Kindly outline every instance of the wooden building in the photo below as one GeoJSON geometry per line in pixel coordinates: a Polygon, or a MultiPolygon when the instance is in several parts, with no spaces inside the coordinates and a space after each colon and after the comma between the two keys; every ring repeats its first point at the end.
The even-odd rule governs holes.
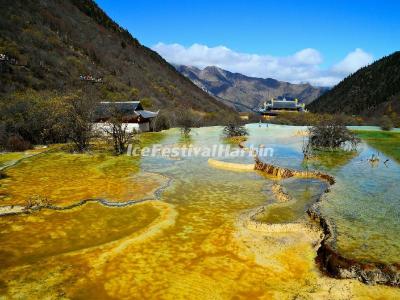
{"type": "Polygon", "coordinates": [[[156,112],[149,111],[144,109],[140,101],[118,101],[114,102],[100,102],[96,108],[95,117],[95,123],[98,123],[100,125],[106,123],[112,116],[116,114],[121,117],[124,123],[127,123],[131,126],[129,126],[132,130],[136,130],[142,132],[150,131],[152,122],[158,115],[158,111],[156,112]]]}
{"type": "Polygon", "coordinates": [[[259,113],[263,115],[271,116],[275,116],[284,111],[289,112],[303,112],[305,111],[305,107],[304,103],[300,103],[299,104],[298,99],[292,100],[288,100],[285,98],[281,99],[283,100],[278,100],[272,99],[269,101],[264,102],[263,107],[259,109],[259,113]]]}

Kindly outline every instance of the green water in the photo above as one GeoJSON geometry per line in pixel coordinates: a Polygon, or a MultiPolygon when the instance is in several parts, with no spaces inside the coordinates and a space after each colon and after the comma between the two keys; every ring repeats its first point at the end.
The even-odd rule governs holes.
{"type": "Polygon", "coordinates": [[[273,224],[276,223],[282,224],[283,223],[289,223],[307,219],[306,211],[312,204],[316,202],[327,187],[326,183],[319,180],[311,179],[298,179],[293,178],[280,181],[285,191],[291,197],[289,202],[272,204],[266,209],[265,213],[261,214],[257,219],[259,221],[273,224]]]}
{"type": "MultiPolygon", "coordinates": [[[[0,294],[10,298],[71,298],[100,299],[104,298],[169,299],[267,299],[318,298],[329,289],[315,265],[315,250],[302,233],[276,234],[266,238],[259,234],[246,236],[238,230],[236,222],[244,212],[262,205],[268,207],[261,220],[270,223],[296,222],[307,219],[305,211],[315,202],[326,187],[326,183],[313,179],[290,179],[278,181],[293,199],[289,202],[276,204],[271,185],[277,182],[256,172],[239,172],[216,169],[208,164],[208,157],[184,157],[180,159],[164,157],[143,157],[134,161],[134,170],[121,164],[108,183],[106,196],[114,194],[115,202],[146,196],[166,177],[172,181],[156,199],[127,207],[113,208],[92,203],[66,211],[43,210],[29,215],[0,217],[0,294]]],[[[363,144],[359,154],[337,164],[329,162],[329,172],[338,179],[322,206],[323,214],[335,222],[338,234],[336,247],[347,256],[359,259],[390,262],[398,262],[399,200],[399,165],[391,161],[387,168],[383,164],[373,167],[365,160],[374,150],[363,144]]],[[[296,133],[304,128],[284,126],[260,127],[250,124],[248,145],[271,147],[273,154],[262,159],[278,165],[299,169],[307,168],[302,159],[303,137],[296,133]]],[[[72,171],[63,173],[50,163],[51,157],[37,157],[29,160],[29,165],[23,164],[10,171],[10,177],[5,182],[5,193],[21,191],[26,175],[41,174],[41,159],[50,179],[53,173],[58,174],[58,186],[64,187],[62,197],[69,201],[93,191],[94,196],[105,185],[103,173],[95,173],[86,167],[84,175],[92,180],[87,186],[81,186],[77,176],[73,186],[69,187],[72,171]],[[18,174],[19,180],[12,181],[14,174],[18,174]]],[[[193,145],[209,146],[223,144],[222,127],[193,129],[190,141],[193,145]]],[[[183,145],[178,130],[169,130],[162,141],[163,145],[183,145]]],[[[27,194],[38,189],[54,194],[54,185],[34,188],[27,186],[22,190],[27,194]]],[[[253,157],[220,158],[239,163],[252,163],[253,157]]],[[[309,168],[323,168],[326,172],[326,167],[315,164],[309,168]]],[[[11,194],[9,201],[17,197],[11,194]]],[[[375,287],[376,295],[381,292],[375,287]]],[[[58,193],[53,195],[56,202],[58,193]]],[[[42,180],[34,180],[40,185],[42,180]]]]}
{"type": "MultiPolygon", "coordinates": [[[[322,204],[322,214],[332,220],[335,225],[337,233],[337,241],[335,245],[341,253],[350,258],[365,261],[392,263],[399,263],[400,241],[398,234],[400,230],[400,164],[364,143],[360,143],[357,155],[351,155],[345,159],[337,159],[337,164],[332,164],[333,159],[329,161],[329,169],[323,164],[310,164],[309,167],[327,172],[336,178],[337,182],[322,204]],[[373,155],[380,157],[380,162],[373,165],[367,160],[373,155]],[[382,163],[388,159],[387,164],[382,163]]],[[[303,162],[301,148],[303,139],[294,134],[303,127],[272,125],[260,128],[256,124],[250,126],[250,138],[246,144],[261,144],[270,145],[275,149],[273,157],[264,158],[264,160],[280,165],[303,169],[307,167],[303,162]]]]}
{"type": "MultiPolygon", "coordinates": [[[[272,125],[259,127],[258,123],[247,126],[250,134],[246,145],[256,148],[260,145],[273,149],[272,155],[269,154],[261,159],[271,163],[286,167],[298,169],[314,169],[324,171],[336,177],[337,182],[322,204],[322,213],[334,222],[337,232],[337,241],[334,246],[342,253],[348,257],[360,260],[393,263],[399,263],[400,241],[397,234],[400,230],[400,165],[391,159],[387,164],[382,164],[388,157],[364,143],[360,144],[357,153],[346,155],[339,153],[330,158],[324,157],[321,163],[304,164],[302,152],[303,137],[297,133],[306,127],[272,125]],[[372,166],[367,160],[373,154],[380,156],[380,163],[372,166]]],[[[293,200],[286,204],[272,205],[260,219],[266,222],[271,223],[282,223],[296,221],[305,216],[306,209],[317,200],[326,188],[325,184],[317,180],[308,180],[291,179],[280,181],[293,200]]],[[[192,185],[194,181],[199,185],[213,177],[213,183],[236,184],[242,189],[248,186],[241,177],[249,177],[253,180],[259,180],[258,175],[244,174],[239,175],[224,171],[205,170],[196,161],[201,162],[199,158],[180,161],[181,167],[174,169],[173,174],[184,177],[188,184],[192,185]],[[185,174],[179,173],[183,170],[188,170],[185,174]]],[[[195,129],[192,138],[192,144],[210,144],[221,142],[221,128],[195,129]]],[[[265,178],[264,191],[266,201],[273,202],[270,190],[272,182],[265,178]]],[[[253,158],[249,156],[244,157],[222,158],[222,160],[249,163],[253,162],[253,158]]],[[[149,169],[154,161],[148,159],[149,169]]]]}
{"type": "Polygon", "coordinates": [[[349,257],[364,261],[369,261],[389,263],[399,263],[400,241],[398,234],[400,230],[400,166],[393,160],[389,160],[388,165],[383,164],[387,157],[380,153],[380,163],[372,166],[367,160],[373,154],[377,155],[377,151],[364,144],[359,155],[343,167],[335,171],[333,175],[337,178],[337,182],[322,207],[322,213],[327,216],[336,224],[338,237],[336,245],[339,251],[349,257]]]}

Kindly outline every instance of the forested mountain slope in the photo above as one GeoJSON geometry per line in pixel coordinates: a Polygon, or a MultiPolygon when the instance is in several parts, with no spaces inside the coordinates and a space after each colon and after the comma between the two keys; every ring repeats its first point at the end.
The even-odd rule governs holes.
{"type": "Polygon", "coordinates": [[[400,113],[400,50],[377,61],[372,64],[361,69],[346,78],[331,90],[321,96],[309,105],[307,108],[314,112],[322,112],[335,113],[342,112],[348,114],[364,115],[367,116],[391,115],[400,113]]]}
{"type": "Polygon", "coordinates": [[[190,108],[203,114],[221,112],[231,114],[233,111],[200,89],[176,70],[155,52],[142,45],[125,30],[113,21],[91,0],[1,0],[0,5],[0,81],[0,98],[4,98],[16,92],[31,90],[42,92],[47,91],[68,92],[92,84],[99,99],[114,100],[125,100],[142,99],[149,108],[174,108],[179,107],[190,108]]]}

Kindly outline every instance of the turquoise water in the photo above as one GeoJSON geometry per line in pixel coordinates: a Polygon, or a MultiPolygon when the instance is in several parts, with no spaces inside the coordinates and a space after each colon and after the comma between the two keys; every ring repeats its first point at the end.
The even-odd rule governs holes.
{"type": "MultiPolygon", "coordinates": [[[[328,173],[336,177],[337,181],[321,206],[322,214],[335,222],[337,233],[337,241],[334,246],[347,257],[365,261],[392,263],[399,263],[400,241],[398,234],[400,230],[400,165],[383,154],[362,142],[358,148],[358,153],[343,163],[329,169],[328,173]],[[381,159],[378,164],[371,164],[368,160],[373,154],[381,159]],[[388,159],[387,164],[382,163],[388,159]]],[[[303,170],[307,166],[303,163],[302,148],[303,138],[296,135],[299,130],[304,130],[306,127],[273,125],[265,126],[265,124],[260,128],[258,124],[249,124],[250,137],[246,144],[263,144],[274,149],[274,155],[263,160],[279,165],[303,170]]],[[[359,126],[353,129],[364,130],[379,129],[359,126]]],[[[319,169],[315,164],[309,168],[319,169]]],[[[319,168],[326,172],[325,168],[319,168]]]]}
{"type": "MultiPolygon", "coordinates": [[[[236,223],[238,217],[245,212],[261,206],[270,207],[264,221],[271,223],[293,222],[307,218],[305,211],[318,197],[326,187],[320,180],[293,178],[277,181],[256,172],[239,172],[217,169],[208,164],[208,157],[142,157],[140,171],[159,173],[171,179],[156,199],[128,207],[112,208],[93,203],[63,211],[43,210],[32,214],[3,217],[0,224],[1,259],[6,262],[0,266],[0,294],[10,298],[76,298],[99,299],[107,295],[116,299],[205,299],[262,299],[327,298],[325,292],[333,287],[318,279],[322,274],[316,271],[314,262],[315,252],[302,233],[265,236],[242,230],[236,223]],[[275,182],[279,182],[292,198],[290,202],[276,203],[272,188],[275,182]],[[261,253],[261,261],[255,260],[255,256],[261,253]]],[[[323,213],[336,223],[339,236],[337,246],[346,256],[375,261],[398,262],[399,190],[399,165],[390,161],[387,168],[383,164],[372,166],[365,160],[375,151],[363,144],[358,155],[330,169],[329,172],[339,180],[323,203],[323,213]]],[[[284,126],[259,127],[252,124],[248,144],[263,145],[274,150],[273,155],[264,158],[270,162],[294,168],[307,168],[302,159],[303,137],[297,132],[304,128],[284,126]]],[[[196,146],[210,146],[223,144],[222,127],[194,128],[189,144],[196,146]]],[[[162,141],[162,145],[182,145],[179,132],[170,129],[162,141]]],[[[248,156],[237,158],[223,158],[228,160],[243,163],[253,162],[253,158],[248,156]]],[[[341,290],[349,286],[347,281],[334,281],[335,287],[341,290]]],[[[374,295],[385,297],[377,287],[373,287],[374,295]]],[[[357,292],[350,291],[349,295],[357,297],[357,292]]],[[[32,161],[44,159],[38,156],[32,161]]]]}
{"type": "Polygon", "coordinates": [[[285,192],[289,195],[290,199],[288,202],[280,203],[273,203],[265,208],[265,211],[257,216],[258,221],[274,224],[278,224],[293,223],[303,221],[308,218],[306,212],[309,207],[318,200],[321,195],[327,188],[327,183],[316,179],[307,179],[291,178],[289,179],[280,181],[281,186],[283,187],[285,192]]]}
{"type": "MultiPolygon", "coordinates": [[[[337,236],[337,242],[334,246],[338,248],[346,257],[367,261],[372,261],[392,263],[399,262],[398,255],[400,251],[400,238],[396,235],[400,230],[400,165],[391,159],[387,164],[383,164],[387,157],[364,143],[359,144],[357,153],[344,160],[339,164],[328,169],[317,164],[304,164],[303,159],[302,148],[304,137],[300,134],[306,127],[275,125],[268,125],[251,124],[247,126],[249,133],[249,137],[245,144],[249,147],[257,148],[261,145],[273,149],[262,160],[281,166],[297,169],[315,169],[327,172],[336,177],[337,181],[321,206],[322,213],[336,224],[337,236]],[[373,154],[380,156],[380,162],[376,165],[371,165],[368,160],[373,154]]],[[[230,172],[214,170],[205,170],[202,166],[208,158],[184,158],[180,161],[161,161],[156,158],[149,158],[144,161],[147,169],[151,170],[152,166],[159,168],[161,163],[165,165],[164,171],[168,171],[168,164],[172,167],[169,175],[182,178],[188,183],[192,181],[205,182],[210,178],[220,181],[251,180],[260,181],[259,175],[253,174],[235,174],[230,172]],[[200,180],[199,173],[205,179],[200,180]],[[184,175],[185,170],[191,170],[184,175]]],[[[290,180],[281,182],[293,197],[301,199],[282,210],[274,210],[270,215],[270,220],[287,221],[295,221],[307,208],[311,203],[315,202],[315,192],[309,196],[298,180],[290,180]],[[282,214],[281,218],[274,214],[282,214]]],[[[190,143],[194,145],[210,146],[220,143],[223,139],[221,126],[206,128],[194,129],[190,143]]],[[[248,155],[241,157],[223,157],[218,159],[243,163],[253,163],[254,159],[248,155]]],[[[271,182],[264,178],[266,191],[265,200],[271,201],[270,192],[271,182]]],[[[179,141],[168,141],[164,142],[174,144],[179,141]]],[[[304,188],[311,184],[303,182],[304,188]]],[[[371,126],[362,128],[370,131],[371,126]]]]}
{"type": "Polygon", "coordinates": [[[281,166],[299,169],[303,168],[302,163],[302,147],[304,138],[300,133],[308,128],[306,127],[278,125],[270,125],[262,124],[261,128],[258,124],[249,124],[247,126],[250,135],[248,141],[246,141],[246,145],[258,148],[260,144],[266,148],[263,149],[271,149],[274,151],[264,151],[264,157],[261,153],[260,158],[264,161],[281,166]]]}
{"type": "Polygon", "coordinates": [[[336,246],[340,252],[344,253],[349,257],[364,261],[371,261],[389,263],[399,263],[400,239],[398,235],[400,231],[400,167],[395,161],[391,160],[386,165],[382,163],[387,157],[380,153],[380,164],[372,165],[367,160],[373,154],[377,155],[378,151],[364,144],[359,155],[344,166],[332,173],[337,178],[337,182],[332,191],[322,205],[322,213],[330,218],[336,224],[338,237],[336,246]]]}

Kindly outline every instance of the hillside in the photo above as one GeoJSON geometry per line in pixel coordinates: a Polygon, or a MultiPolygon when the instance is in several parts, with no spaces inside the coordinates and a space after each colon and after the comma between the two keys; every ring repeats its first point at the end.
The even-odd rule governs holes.
{"type": "Polygon", "coordinates": [[[311,102],[327,90],[324,88],[320,88],[314,87],[308,84],[293,84],[269,78],[265,79],[246,76],[238,73],[233,73],[214,66],[207,67],[202,70],[195,67],[183,66],[176,66],[177,70],[190,79],[197,85],[224,103],[234,108],[239,111],[250,111],[258,108],[266,100],[272,97],[277,98],[281,98],[285,97],[289,99],[297,98],[301,101],[307,104],[311,102]]]}
{"type": "Polygon", "coordinates": [[[65,1],[49,0],[34,1],[30,0],[2,0],[0,4],[1,15],[0,24],[0,99],[15,92],[26,90],[66,92],[70,90],[82,89],[85,85],[90,85],[93,81],[81,79],[94,79],[100,81],[94,84],[98,99],[123,100],[142,99],[148,108],[174,108],[179,107],[192,108],[203,115],[207,112],[224,112],[229,114],[234,112],[200,89],[178,72],[155,52],[142,45],[126,31],[109,18],[92,0],[69,0],[65,1]]]}
{"type": "Polygon", "coordinates": [[[343,112],[347,114],[352,114],[370,116],[375,116],[385,114],[400,113],[400,51],[399,51],[381,59],[366,67],[362,68],[355,73],[346,78],[331,90],[320,97],[308,106],[308,109],[314,112],[325,112],[332,113],[343,112]]]}

